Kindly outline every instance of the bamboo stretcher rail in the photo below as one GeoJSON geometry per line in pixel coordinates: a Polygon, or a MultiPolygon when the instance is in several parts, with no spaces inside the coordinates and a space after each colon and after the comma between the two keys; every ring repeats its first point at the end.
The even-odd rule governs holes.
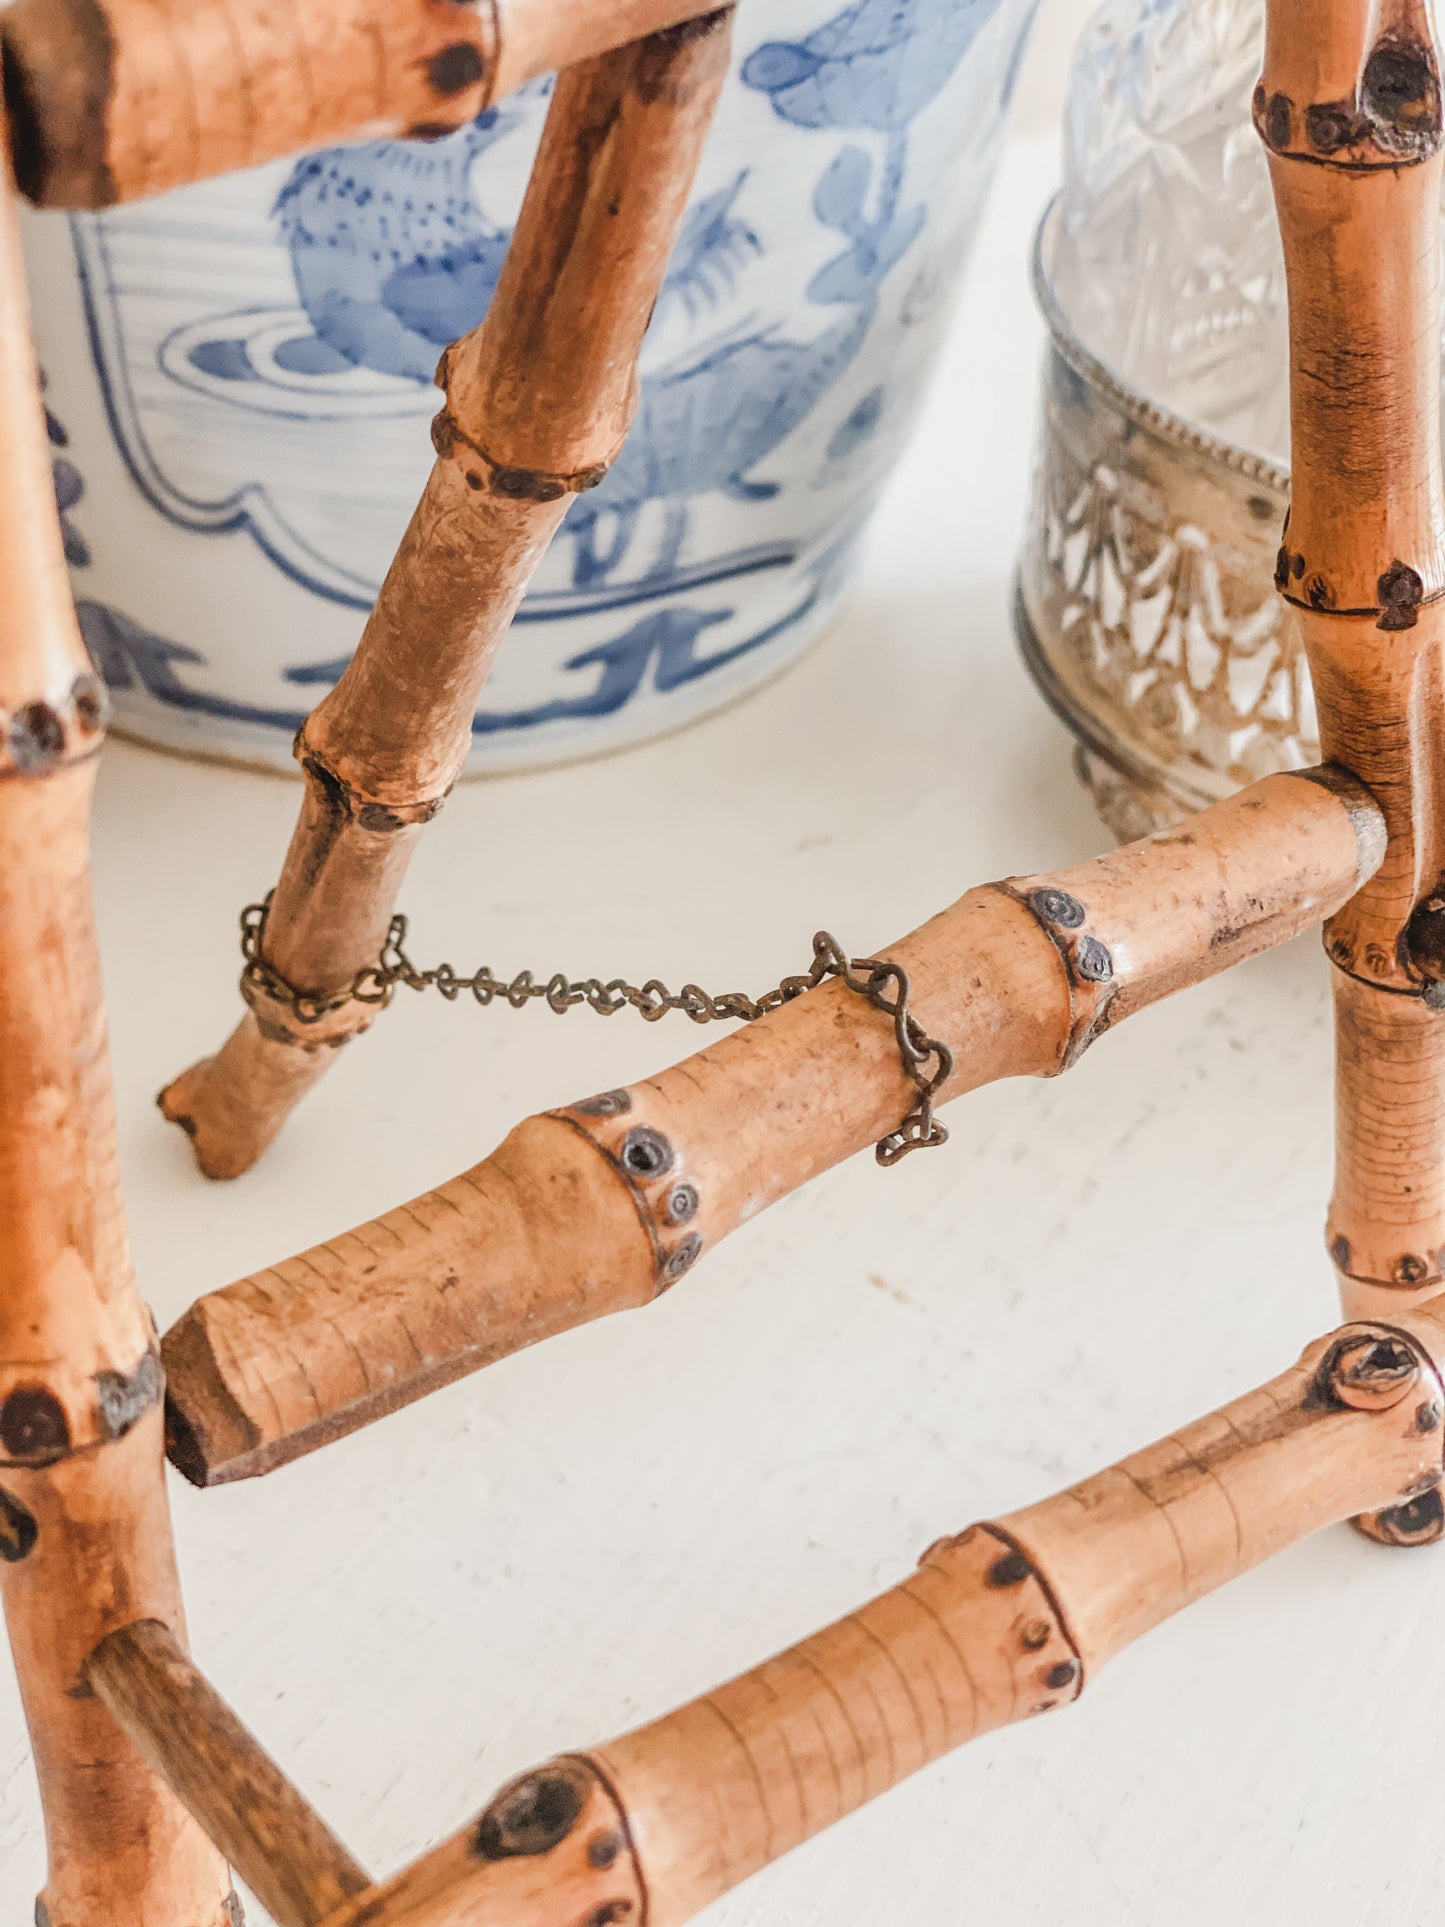
{"type": "Polygon", "coordinates": [[[88,879],[88,816],[106,702],[76,629],[60,541],[0,116],[0,623],[0,1431],[0,1588],[44,1804],[49,1876],[36,1911],[41,1927],[172,1921],[191,1927],[221,1927],[231,1908],[229,1876],[209,1841],[82,1688],[81,1669],[95,1642],[138,1611],[184,1632],[163,1476],[161,1378],[154,1330],[134,1284],[119,1188],[108,1055],[88,879]]]}
{"type": "MultiPolygon", "coordinates": [[[[1291,1370],[1152,1446],[1046,1500],[934,1544],[911,1577],[839,1622],[681,1709],[607,1745],[558,1759],[510,1783],[475,1821],[391,1881],[354,1894],[326,1918],[329,1927],[676,1927],[741,1881],[943,1754],[986,1731],[1067,1705],[1116,1653],[1169,1616],[1310,1532],[1365,1511],[1375,1516],[1377,1534],[1405,1543],[1434,1531],[1445,1437],[1445,1302],[1436,1300],[1387,1325],[1356,1323],[1310,1345],[1291,1370]]],[[[176,1655],[156,1660],[164,1639],[119,1635],[91,1663],[89,1677],[204,1823],[228,1827],[227,1796],[253,1769],[228,1760],[228,1713],[208,1741],[193,1731],[215,1704],[176,1655]]],[[[315,1915],[280,1914],[283,1927],[311,1927],[315,1915]]]]}
{"type": "Polygon", "coordinates": [[[1292,499],[1276,580],[1295,608],[1312,673],[1324,751],[1368,784],[1385,813],[1389,851],[1371,882],[1327,924],[1337,1015],[1337,1173],[1327,1232],[1347,1315],[1384,1316],[1445,1284],[1445,686],[1445,525],[1439,427],[1439,210],[1442,168],[1439,56],[1422,0],[1384,0],[1379,6],[1274,5],[1254,118],[1268,150],[1290,294],[1292,499]]]}
{"type": "Polygon", "coordinates": [[[162,1776],[281,1927],[316,1927],[352,1898],[371,1889],[369,1877],[274,1764],[243,1724],[193,1665],[168,1629],[155,1621],[139,1621],[108,1635],[88,1658],[84,1680],[150,1767],[162,1776]]]}
{"type": "MultiPolygon", "coordinates": [[[[282,985],[326,997],[377,961],[416,839],[447,798],[471,747],[472,715],[494,653],[527,584],[574,494],[603,480],[636,408],[636,361],[727,65],[732,13],[726,9],[569,69],[559,82],[530,184],[492,305],[482,326],[447,350],[440,375],[447,401],[432,430],[438,458],[349,668],[304,724],[296,748],[306,779],[305,802],[267,918],[261,959],[282,985]]],[[[248,976],[243,985],[249,1009],[220,1052],[179,1076],[160,1097],[165,1115],[189,1131],[202,1170],[229,1178],[247,1169],[347,1040],[370,1023],[374,1007],[352,1000],[309,1022],[286,991],[248,976]]]]}
{"type": "MultiPolygon", "coordinates": [[[[894,1127],[912,1095],[889,1022],[836,980],[810,992],[652,1079],[523,1122],[483,1163],[379,1219],[199,1300],[165,1337],[173,1461],[196,1483],[218,1483],[270,1470],[507,1354],[589,1319],[654,1300],[734,1227],[894,1127]]],[[[1064,871],[977,888],[886,953],[910,974],[912,1010],[955,1059],[943,1100],[1002,1077],[1059,1073],[1104,1029],[1152,1002],[1302,932],[1344,904],[1383,852],[1381,815],[1359,785],[1329,770],[1272,776],[1177,828],[1064,871]]]]}
{"type": "Polygon", "coordinates": [[[414,0],[186,0],[16,0],[0,15],[15,169],[23,193],[40,206],[77,209],[109,206],[335,142],[393,137],[433,138],[457,129],[498,99],[543,74],[573,65],[708,11],[713,0],[414,0]]]}

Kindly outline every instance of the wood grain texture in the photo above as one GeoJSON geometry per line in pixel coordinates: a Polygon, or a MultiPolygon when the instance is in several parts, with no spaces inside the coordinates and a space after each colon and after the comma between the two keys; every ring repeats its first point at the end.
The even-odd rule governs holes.
{"type": "MultiPolygon", "coordinates": [[[[164,1338],[174,1462],[197,1483],[216,1483],[269,1470],[517,1349],[603,1314],[651,1302],[737,1225],[894,1127],[912,1099],[890,1023],[861,998],[834,980],[644,1083],[526,1121],[483,1163],[381,1218],[201,1299],[164,1338]]],[[[908,971],[917,1017],[955,1056],[944,1099],[1006,1076],[1057,1074],[1113,1021],[1311,927],[1352,895],[1383,851],[1380,815],[1357,785],[1330,772],[1272,776],[1183,826],[1068,870],[979,888],[885,953],[908,971]]]]}
{"type": "Polygon", "coordinates": [[[84,1691],[81,1670],[91,1646],[125,1617],[150,1613],[183,1630],[163,1476],[161,1382],[153,1328],[134,1285],[120,1195],[107,1045],[89,891],[87,814],[105,707],[71,611],[28,322],[10,182],[0,156],[0,498],[7,504],[0,535],[0,731],[0,1063],[0,1587],[45,1810],[49,1871],[40,1910],[52,1927],[219,1926],[231,1889],[218,1854],[84,1691]]]}
{"type": "Polygon", "coordinates": [[[1276,581],[1296,610],[1312,674],[1324,751],[1353,772],[1381,803],[1389,835],[1385,860],[1367,887],[1326,926],[1326,946],[1337,971],[1337,1172],[1327,1234],[1347,1312],[1385,1316],[1445,1281],[1445,1010],[1441,1009],[1445,926],[1433,904],[1445,879],[1445,703],[1441,655],[1445,624],[1445,536],[1438,405],[1439,223],[1442,160],[1439,59],[1427,8],[1416,0],[1392,0],[1380,7],[1293,7],[1276,0],[1254,115],[1268,151],[1283,240],[1290,299],[1292,496],[1276,581]]]}
{"type": "MultiPolygon", "coordinates": [[[[732,14],[725,10],[570,68],[559,83],[498,289],[482,326],[446,352],[439,376],[448,398],[432,429],[439,456],[348,670],[306,721],[296,744],[307,793],[268,917],[263,960],[287,985],[325,1002],[377,961],[416,838],[444,803],[470,751],[472,716],[498,643],[573,495],[602,481],[636,408],[636,361],[727,65],[732,14]]],[[[200,1168],[211,1177],[234,1177],[250,1167],[343,1043],[372,1022],[375,1005],[343,1000],[316,1021],[304,1021],[287,999],[249,977],[242,982],[250,1009],[219,1054],[184,1073],[161,1095],[162,1111],[191,1134],[200,1168]]]]}
{"type": "Polygon", "coordinates": [[[141,1755],[192,1813],[281,1927],[314,1927],[350,1898],[370,1888],[369,1878],[195,1667],[166,1625],[143,1619],[106,1636],[85,1663],[84,1680],[141,1755]]]}
{"type": "Polygon", "coordinates": [[[332,1927],[605,1927],[677,1927],[742,1881],[944,1753],[989,1730],[1069,1704],[1108,1660],[1154,1625],[1308,1533],[1358,1512],[1436,1492],[1443,1478],[1445,1311],[1424,1307],[1392,1327],[1352,1325],[1310,1346],[1291,1370],[1198,1422],[1043,1502],[934,1544],[910,1578],[820,1633],[677,1711],[582,1756],[565,1756],[510,1784],[473,1824],[399,1876],[341,1910],[332,1927]]]}
{"type": "Polygon", "coordinates": [[[25,194],[40,206],[97,209],[334,142],[398,137],[435,138],[461,126],[502,95],[551,70],[572,65],[706,11],[693,0],[467,0],[315,0],[301,7],[284,0],[16,0],[0,16],[17,177],[25,194]]]}

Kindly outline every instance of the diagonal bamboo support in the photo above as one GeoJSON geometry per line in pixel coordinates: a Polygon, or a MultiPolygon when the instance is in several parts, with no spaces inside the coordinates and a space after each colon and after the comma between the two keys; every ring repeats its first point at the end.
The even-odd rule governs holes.
{"type": "Polygon", "coordinates": [[[320,1022],[302,1021],[293,992],[327,999],[377,961],[416,838],[446,800],[470,749],[472,716],[493,655],[531,575],[575,493],[600,483],[619,448],[636,405],[636,361],[727,65],[732,13],[726,9],[569,70],[560,81],[497,292],[484,324],[445,353],[440,376],[448,399],[432,431],[439,456],[349,668],[304,724],[296,745],[307,793],[267,921],[262,957],[276,984],[243,983],[250,1009],[218,1055],[182,1074],[160,1097],[164,1113],[191,1133],[201,1170],[217,1178],[247,1170],[344,1042],[371,1022],[372,1006],[344,1001],[320,1022]]]}
{"type": "Polygon", "coordinates": [[[1385,861],[1357,898],[1330,920],[1324,937],[1334,968],[1337,1026],[1337,1170],[1327,1236],[1347,1313],[1386,1317],[1445,1284],[1445,643],[1445,527],[1439,425],[1439,209],[1443,167],[1439,55],[1423,0],[1382,0],[1372,7],[1275,3],[1271,8],[1263,78],[1255,97],[1255,120],[1269,153],[1290,291],[1293,498],[1276,579],[1296,611],[1312,673],[1324,750],[1367,784],[1385,813],[1389,842],[1385,861]]]}
{"type": "MultiPolygon", "coordinates": [[[[728,1231],[896,1125],[910,1093],[890,1025],[837,981],[812,991],[655,1078],[525,1122],[483,1163],[387,1216],[200,1300],[164,1339],[175,1463],[196,1483],[213,1484],[270,1470],[509,1353],[589,1319],[652,1301],[728,1231]]],[[[978,888],[887,953],[910,974],[913,1006],[926,1030],[954,1053],[945,1099],[1005,1076],[1057,1074],[1106,1028],[1138,1009],[1310,928],[1347,901],[1380,861],[1381,816],[1361,787],[1331,770],[1272,776],[1178,828],[1062,872],[978,888]]]]}
{"type": "Polygon", "coordinates": [[[103,1640],[85,1663],[84,1681],[152,1769],[162,1777],[282,1927],[316,1927],[350,1899],[371,1889],[369,1878],[191,1662],[166,1627],[152,1620],[123,1627],[103,1640]]]}
{"type": "Polygon", "coordinates": [[[498,99],[541,75],[589,59],[708,11],[712,0],[382,0],[197,0],[162,8],[150,0],[17,0],[0,14],[15,169],[22,191],[39,206],[99,209],[334,142],[393,137],[436,138],[462,126],[498,99]]]}
{"type": "Polygon", "coordinates": [[[1407,1533],[1420,1497],[1441,1482],[1445,1306],[1409,1312],[1393,1327],[1357,1323],[1309,1346],[1292,1370],[1057,1496],[935,1544],[909,1579],[839,1622],[680,1710],[605,1746],[556,1760],[508,1784],[475,1822],[392,1880],[341,1907],[327,1927],[676,1927],[750,1876],[941,1755],[990,1730],[1068,1705],[1119,1651],[1174,1613],[1311,1532],[1361,1511],[1404,1505],[1407,1533]]]}
{"type": "Polygon", "coordinates": [[[88,876],[88,811],[105,711],[103,688],[89,666],[70,605],[27,318],[8,172],[0,155],[0,576],[0,1129],[0,1591],[32,1741],[45,1817],[50,1873],[36,1913],[42,1927],[220,1927],[232,1907],[227,1871],[208,1841],[83,1687],[82,1664],[97,1641],[136,1612],[157,1617],[181,1636],[183,1624],[163,1478],[161,1376],[153,1329],[133,1280],[119,1189],[108,1056],[88,876]]]}

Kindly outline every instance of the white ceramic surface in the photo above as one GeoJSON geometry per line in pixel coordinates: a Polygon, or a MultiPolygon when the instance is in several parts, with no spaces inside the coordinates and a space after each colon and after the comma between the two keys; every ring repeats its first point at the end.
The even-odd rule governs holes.
{"type": "MultiPolygon", "coordinates": [[[[911,426],[981,206],[1034,0],[743,0],[734,68],[645,353],[641,412],[608,482],[574,504],[494,669],[477,722],[473,770],[506,769],[616,747],[698,716],[773,675],[819,630],[850,573],[861,528],[911,426]]],[[[551,91],[542,82],[446,140],[336,148],[95,216],[29,218],[27,246],[76,596],[123,729],[172,747],[289,767],[293,730],[347,659],[430,463],[438,351],[486,310],[551,91]]]]}

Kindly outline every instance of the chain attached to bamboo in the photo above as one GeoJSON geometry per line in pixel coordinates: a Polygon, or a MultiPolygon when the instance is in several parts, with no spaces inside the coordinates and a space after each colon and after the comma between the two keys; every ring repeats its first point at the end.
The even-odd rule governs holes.
{"type": "Polygon", "coordinates": [[[406,954],[407,917],[394,915],[377,963],[359,972],[347,987],[328,995],[310,996],[287,983],[266,960],[263,943],[270,897],[247,907],[241,915],[242,989],[288,1009],[300,1025],[318,1023],[350,1002],[386,1008],[399,985],[417,993],[433,989],[450,1002],[468,994],[484,1009],[499,1001],[519,1010],[538,999],[557,1015],[584,1005],[604,1017],[630,1007],[649,1023],[677,1011],[699,1024],[729,1020],[754,1022],[834,977],[891,1019],[904,1072],[918,1091],[918,1105],[875,1145],[877,1161],[886,1168],[916,1149],[942,1147],[949,1131],[935,1116],[934,1097],[953,1072],[954,1058],[948,1047],[928,1035],[909,1010],[910,985],[907,971],[889,959],[849,958],[836,938],[824,930],[814,934],[812,963],[807,973],[785,977],[778,986],[755,999],[742,992],[709,993],[693,982],[674,993],[658,978],[637,986],[622,978],[572,980],[560,972],[541,982],[527,969],[504,981],[484,965],[467,976],[445,962],[422,970],[406,954]]]}

